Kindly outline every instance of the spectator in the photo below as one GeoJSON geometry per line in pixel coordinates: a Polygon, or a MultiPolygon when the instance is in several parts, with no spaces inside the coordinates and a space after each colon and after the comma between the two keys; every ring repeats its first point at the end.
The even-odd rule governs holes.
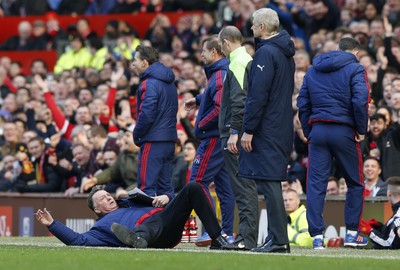
{"type": "Polygon", "coordinates": [[[70,44],[71,48],[62,54],[59,58],[54,68],[54,73],[59,74],[66,70],[70,70],[76,67],[80,68],[83,67],[88,67],[90,63],[92,57],[88,49],[84,47],[84,41],[82,37],[78,36],[73,36],[70,40],[70,44]]]}
{"type": "Polygon", "coordinates": [[[377,114],[380,114],[385,116],[385,121],[386,127],[389,131],[390,130],[393,128],[394,124],[391,117],[392,113],[392,111],[390,107],[386,106],[379,106],[376,111],[377,114]]]}
{"type": "Polygon", "coordinates": [[[363,172],[365,180],[364,181],[365,186],[364,193],[364,197],[369,197],[386,196],[387,188],[387,187],[384,182],[380,177],[381,169],[379,162],[376,158],[372,157],[368,157],[364,160],[363,167],[363,172]]]}
{"type": "Polygon", "coordinates": [[[105,43],[108,44],[116,41],[119,35],[118,28],[118,21],[116,20],[112,20],[108,21],[105,27],[105,33],[103,37],[105,43]]]}
{"type": "Polygon", "coordinates": [[[333,30],[340,25],[340,10],[334,2],[330,0],[320,0],[316,1],[306,0],[303,8],[292,8],[291,10],[293,17],[295,23],[300,27],[304,29],[307,39],[309,39],[312,34],[319,32],[320,29],[327,30],[333,30]]]}
{"type": "Polygon", "coordinates": [[[90,40],[89,41],[89,48],[93,56],[90,62],[90,67],[94,69],[99,71],[102,69],[104,64],[109,56],[108,48],[103,44],[102,40],[98,37],[95,37],[90,40]]]}
{"type": "Polygon", "coordinates": [[[339,183],[339,195],[342,196],[346,196],[348,189],[346,182],[344,178],[340,178],[339,183]]]}
{"type": "Polygon", "coordinates": [[[393,128],[386,133],[382,140],[381,164],[382,172],[382,179],[386,181],[389,177],[396,176],[400,176],[400,166],[396,165],[400,163],[400,120],[394,129],[393,128]]]}
{"type": "Polygon", "coordinates": [[[103,159],[104,163],[103,167],[106,169],[110,167],[114,164],[117,159],[118,154],[115,150],[111,149],[105,149],[103,152],[103,159]]]}
{"type": "Polygon", "coordinates": [[[59,167],[58,169],[60,174],[66,177],[73,177],[73,186],[68,186],[64,194],[65,196],[70,197],[80,192],[80,188],[82,183],[82,179],[89,176],[90,149],[85,146],[81,144],[76,144],[72,146],[73,162],[69,161],[67,158],[60,159],[58,163],[59,167]]]}
{"type": "Polygon", "coordinates": [[[11,155],[7,155],[2,158],[3,167],[0,171],[0,192],[4,192],[9,191],[11,190],[14,183],[14,182],[19,174],[18,170],[20,169],[19,166],[15,166],[16,164],[16,160],[15,156],[11,155]]]}
{"type": "Polygon", "coordinates": [[[36,50],[40,49],[37,44],[32,37],[32,28],[31,24],[27,21],[23,21],[18,24],[18,34],[17,36],[13,36],[8,39],[2,44],[0,46],[0,50],[11,51],[21,51],[36,50]]]}
{"type": "Polygon", "coordinates": [[[12,79],[16,77],[17,76],[23,76],[23,72],[21,63],[17,61],[12,61],[9,70],[9,75],[12,79]]]}
{"type": "Polygon", "coordinates": [[[380,249],[400,249],[400,214],[399,210],[400,202],[400,177],[390,177],[387,181],[388,188],[387,194],[388,200],[392,206],[393,212],[393,216],[389,219],[385,225],[382,224],[374,220],[369,224],[367,232],[371,240],[374,244],[373,248],[380,249]]]}
{"type": "Polygon", "coordinates": [[[174,188],[174,192],[177,193],[181,190],[186,183],[187,173],[187,164],[184,158],[183,147],[179,140],[178,139],[175,143],[175,149],[174,158],[172,164],[172,174],[171,181],[174,188]]]}
{"type": "Polygon", "coordinates": [[[10,8],[11,15],[24,17],[25,16],[33,16],[44,15],[48,10],[48,4],[46,0],[24,1],[26,0],[14,0],[11,5],[10,8]]]}
{"type": "Polygon", "coordinates": [[[91,40],[98,37],[98,36],[96,32],[91,29],[89,20],[83,17],[78,20],[76,25],[77,29],[77,34],[83,38],[83,39],[88,41],[90,43],[93,41],[91,40]]]}
{"type": "Polygon", "coordinates": [[[113,56],[118,60],[125,59],[129,61],[132,60],[135,50],[140,43],[140,41],[137,37],[137,33],[132,29],[128,29],[130,30],[125,30],[120,33],[120,36],[117,41],[117,45],[113,50],[113,56]]]}
{"type": "Polygon", "coordinates": [[[383,142],[384,136],[386,132],[386,120],[384,115],[380,114],[375,114],[370,117],[369,122],[369,130],[366,135],[366,139],[360,143],[360,148],[362,152],[363,157],[371,156],[376,158],[379,160],[381,159],[383,147],[383,142]]]}
{"type": "Polygon", "coordinates": [[[36,59],[31,62],[31,72],[32,76],[36,75],[37,74],[42,76],[46,76],[48,72],[48,66],[46,62],[44,60],[40,59],[36,59]]]}
{"type": "Polygon", "coordinates": [[[61,2],[58,6],[57,13],[63,15],[71,15],[84,14],[89,5],[89,0],[61,0],[61,2]]]}
{"type": "Polygon", "coordinates": [[[326,191],[326,195],[329,196],[334,196],[339,195],[339,184],[338,179],[332,176],[328,178],[328,182],[326,191]]]}
{"type": "Polygon", "coordinates": [[[290,244],[294,246],[298,246],[311,247],[313,239],[308,232],[308,224],[306,216],[306,210],[305,206],[301,204],[300,198],[296,190],[290,189],[290,188],[283,192],[283,198],[286,212],[288,215],[288,224],[287,228],[288,232],[288,236],[290,244]]]}
{"type": "Polygon", "coordinates": [[[42,50],[51,49],[51,47],[47,47],[47,43],[46,26],[44,21],[42,20],[37,20],[33,22],[33,29],[32,31],[34,46],[36,49],[37,50],[42,50]]]}
{"type": "Polygon", "coordinates": [[[0,160],[2,160],[4,156],[9,155],[13,155],[14,157],[18,150],[18,146],[20,135],[18,132],[17,128],[15,123],[11,122],[7,122],[3,124],[3,139],[1,139],[2,143],[0,150],[0,160]]]}
{"type": "Polygon", "coordinates": [[[116,198],[126,197],[128,191],[137,185],[137,177],[138,155],[139,148],[133,143],[132,131],[120,131],[117,138],[117,143],[120,148],[121,153],[119,154],[115,163],[105,170],[95,176],[84,179],[82,187],[84,192],[97,184],[106,184],[105,189],[109,192],[116,192],[116,198]]]}
{"type": "Polygon", "coordinates": [[[47,46],[46,46],[48,50],[60,50],[61,52],[61,48],[59,48],[59,42],[62,41],[67,40],[67,33],[63,30],[61,29],[57,15],[55,12],[49,12],[45,14],[46,24],[46,28],[47,46]]]}
{"type": "Polygon", "coordinates": [[[93,1],[90,1],[89,5],[86,10],[85,13],[85,15],[106,15],[110,13],[110,12],[114,7],[118,1],[119,0],[97,0],[93,1]]]}
{"type": "Polygon", "coordinates": [[[116,4],[114,6],[110,11],[110,13],[138,13],[143,5],[141,1],[137,0],[116,0],[116,4]]]}
{"type": "Polygon", "coordinates": [[[28,174],[26,174],[23,170],[16,181],[15,186],[16,191],[21,192],[59,192],[62,182],[61,175],[58,174],[53,166],[49,162],[49,156],[46,151],[46,146],[42,138],[38,137],[33,137],[28,143],[27,147],[32,160],[33,171],[28,174]]]}
{"type": "Polygon", "coordinates": [[[101,169],[101,164],[99,164],[99,160],[103,160],[103,151],[107,149],[113,149],[118,155],[119,149],[116,143],[116,138],[107,137],[107,131],[103,127],[98,125],[94,125],[86,132],[88,141],[92,147],[90,154],[90,158],[91,162],[90,163],[89,171],[95,172],[101,169]]]}

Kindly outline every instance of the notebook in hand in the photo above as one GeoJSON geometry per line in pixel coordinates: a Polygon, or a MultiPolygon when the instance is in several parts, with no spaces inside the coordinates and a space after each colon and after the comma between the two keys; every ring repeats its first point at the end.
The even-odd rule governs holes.
{"type": "Polygon", "coordinates": [[[138,204],[152,206],[153,198],[147,195],[141,190],[138,188],[136,188],[132,190],[128,191],[129,199],[138,204]]]}

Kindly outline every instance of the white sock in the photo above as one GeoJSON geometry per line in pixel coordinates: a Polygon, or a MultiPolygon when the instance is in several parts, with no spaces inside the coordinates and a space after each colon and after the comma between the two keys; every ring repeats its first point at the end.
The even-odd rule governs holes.
{"type": "Polygon", "coordinates": [[[347,230],[347,234],[351,234],[353,236],[357,236],[355,235],[359,232],[357,231],[351,230],[347,230]]]}
{"type": "Polygon", "coordinates": [[[319,239],[317,238],[322,239],[323,239],[323,235],[322,234],[314,236],[314,239],[319,239]]]}

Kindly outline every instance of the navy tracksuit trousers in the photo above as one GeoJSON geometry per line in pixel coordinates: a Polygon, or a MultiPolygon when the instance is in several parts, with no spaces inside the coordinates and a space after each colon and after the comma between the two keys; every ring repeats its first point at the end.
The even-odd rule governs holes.
{"type": "Polygon", "coordinates": [[[174,142],[146,142],[140,146],[140,149],[138,163],[138,187],[149,196],[167,195],[171,200],[174,196],[174,191],[171,180],[172,172],[172,163],[174,155],[175,146],[174,142]]]}
{"type": "Polygon", "coordinates": [[[307,182],[307,219],[309,226],[309,232],[311,236],[323,234],[325,227],[323,216],[322,217],[328,180],[334,157],[338,164],[346,181],[348,188],[345,205],[345,223],[348,230],[358,230],[359,222],[362,213],[364,196],[363,198],[364,188],[362,166],[362,157],[359,144],[354,139],[355,132],[352,127],[340,124],[317,122],[313,123],[311,132],[309,136],[309,164],[307,182]]]}
{"type": "Polygon", "coordinates": [[[233,192],[231,186],[231,180],[228,171],[226,169],[221,147],[221,139],[217,137],[207,138],[202,140],[197,150],[192,167],[190,181],[195,181],[201,184],[210,204],[213,205],[213,201],[209,192],[209,186],[212,181],[214,181],[217,195],[220,201],[220,205],[222,214],[222,228],[227,235],[233,235],[234,205],[235,204],[233,192]]]}

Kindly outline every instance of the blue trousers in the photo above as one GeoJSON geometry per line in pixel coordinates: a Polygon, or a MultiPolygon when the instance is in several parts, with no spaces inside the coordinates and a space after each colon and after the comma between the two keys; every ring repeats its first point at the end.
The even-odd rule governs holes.
{"type": "Polygon", "coordinates": [[[212,181],[214,181],[217,195],[220,201],[222,216],[222,228],[226,234],[231,235],[233,234],[234,206],[235,202],[233,192],[231,186],[231,180],[228,171],[226,169],[221,147],[221,139],[216,137],[212,138],[203,139],[198,147],[192,167],[190,181],[195,181],[201,184],[210,204],[213,205],[213,201],[209,192],[209,186],[212,181]]]}
{"type": "Polygon", "coordinates": [[[334,157],[338,164],[346,181],[348,188],[345,205],[345,223],[348,230],[358,230],[359,222],[362,213],[364,196],[363,198],[364,188],[362,166],[362,157],[359,144],[354,140],[355,130],[349,126],[331,123],[314,123],[309,138],[309,164],[307,182],[307,219],[309,226],[309,232],[311,236],[323,234],[325,227],[323,216],[322,217],[328,180],[334,157]]]}
{"type": "Polygon", "coordinates": [[[138,165],[138,187],[149,196],[166,195],[171,199],[174,197],[174,190],[171,182],[172,170],[172,162],[174,155],[175,146],[173,142],[146,142],[140,146],[138,165]]]}

